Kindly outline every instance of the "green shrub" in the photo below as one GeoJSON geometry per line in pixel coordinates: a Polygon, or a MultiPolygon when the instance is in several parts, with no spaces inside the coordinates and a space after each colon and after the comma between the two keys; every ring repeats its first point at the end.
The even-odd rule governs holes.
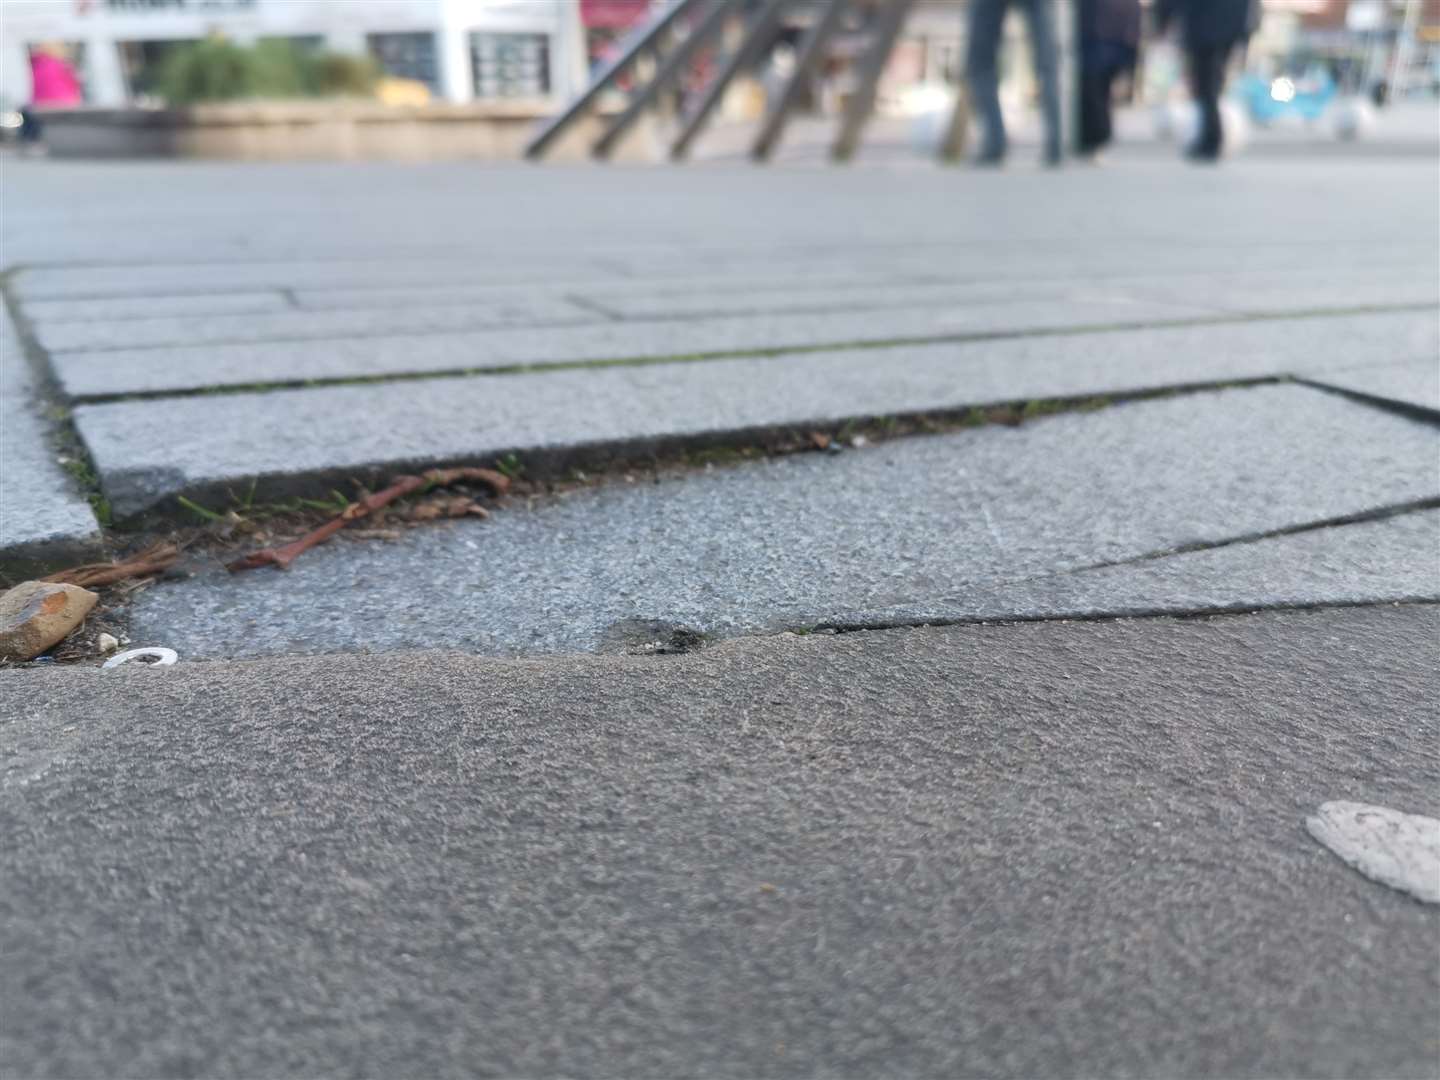
{"type": "Polygon", "coordinates": [[[379,65],[372,57],[326,52],[319,52],[307,58],[313,92],[318,96],[370,96],[380,75],[379,65]]]}
{"type": "Polygon", "coordinates": [[[194,102],[231,100],[254,96],[254,66],[250,51],[227,41],[211,38],[174,49],[164,60],[155,86],[160,95],[173,104],[188,104],[194,102]]]}
{"type": "Polygon", "coordinates": [[[372,59],[325,52],[306,52],[285,41],[269,40],[246,47],[214,36],[176,49],[165,59],[155,86],[160,96],[173,105],[235,100],[370,95],[378,76],[378,67],[372,59]]]}
{"type": "Polygon", "coordinates": [[[305,56],[289,42],[278,40],[260,41],[249,50],[250,91],[246,96],[260,98],[294,98],[312,95],[308,77],[308,65],[305,56]]]}

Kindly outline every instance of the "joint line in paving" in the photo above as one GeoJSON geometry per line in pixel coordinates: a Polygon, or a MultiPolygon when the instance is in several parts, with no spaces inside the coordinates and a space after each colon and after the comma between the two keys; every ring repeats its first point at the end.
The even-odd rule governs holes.
{"type": "Polygon", "coordinates": [[[1423,406],[1397,399],[1324,382],[1312,376],[1295,375],[1292,379],[1296,384],[1351,400],[1359,404],[1395,413],[1414,420],[1434,425],[1440,425],[1440,409],[1423,406]]]}
{"type": "MultiPolygon", "coordinates": [[[[337,386],[383,384],[414,381],[571,372],[577,370],[668,365],[740,359],[780,358],[826,352],[877,350],[910,346],[980,343],[994,341],[1092,336],[1121,332],[1230,325],[1291,320],[1337,318],[1368,314],[1393,314],[1430,309],[1425,303],[1298,310],[1282,313],[1188,317],[1182,319],[1103,323],[1084,326],[981,331],[936,335],[919,335],[740,349],[729,349],[681,354],[548,361],[542,359],[494,365],[349,376],[325,376],[309,379],[268,380],[243,384],[75,395],[68,399],[76,404],[98,404],[337,386]]],[[[329,340],[344,341],[397,337],[384,334],[349,338],[313,338],[297,339],[317,345],[329,340]]],[[[478,332],[523,330],[527,327],[513,326],[479,328],[478,332]]],[[[254,346],[276,343],[274,339],[242,343],[254,346]]],[[[99,353],[110,350],[76,350],[99,353]]]]}
{"type": "Polygon", "coordinates": [[[911,619],[835,620],[802,625],[778,632],[800,633],[831,632],[842,634],[957,626],[1000,626],[1026,623],[1107,622],[1140,619],[1188,620],[1246,616],[1260,613],[1321,611],[1360,608],[1423,607],[1440,607],[1440,595],[1416,595],[1399,599],[1371,600],[1329,600],[1294,603],[1240,603],[1177,609],[1167,608],[1120,607],[1107,611],[1080,611],[1059,614],[995,616],[937,616],[911,619]]]}

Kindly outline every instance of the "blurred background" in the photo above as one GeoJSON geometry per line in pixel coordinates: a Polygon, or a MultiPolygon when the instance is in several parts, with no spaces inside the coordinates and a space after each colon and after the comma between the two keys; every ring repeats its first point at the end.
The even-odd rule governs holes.
{"type": "MultiPolygon", "coordinates": [[[[538,123],[574,97],[666,0],[367,0],[341,3],[300,0],[7,0],[0,8],[0,127],[9,142],[18,137],[27,105],[42,119],[45,151],[56,156],[188,156],[228,159],[506,159],[518,157],[538,123]]],[[[1230,78],[1227,109],[1251,146],[1433,140],[1440,83],[1440,0],[1265,0],[1261,24],[1230,78]]],[[[966,5],[962,0],[919,0],[881,75],[868,152],[906,157],[931,153],[953,105],[963,63],[966,5]]],[[[797,47],[825,5],[817,0],[791,3],[762,56],[729,86],[696,157],[743,156],[747,135],[794,68],[797,47]]],[[[1170,43],[1150,41],[1133,76],[1118,83],[1116,131],[1122,145],[1162,144],[1186,123],[1182,57],[1170,43]]],[[[858,19],[833,37],[800,98],[783,154],[816,158],[853,85],[868,32],[861,3],[858,19]]],[[[740,18],[709,46],[700,49],[654,110],[632,127],[616,157],[657,161],[683,110],[742,32],[740,18]]],[[[1002,52],[1002,103],[1019,139],[1033,138],[1035,86],[1022,20],[1011,18],[1002,52]]],[[[567,148],[582,155],[606,116],[614,116],[654,60],[642,57],[633,72],[617,81],[567,148]]],[[[1061,43],[1073,54],[1074,5],[1058,5],[1061,43]]]]}

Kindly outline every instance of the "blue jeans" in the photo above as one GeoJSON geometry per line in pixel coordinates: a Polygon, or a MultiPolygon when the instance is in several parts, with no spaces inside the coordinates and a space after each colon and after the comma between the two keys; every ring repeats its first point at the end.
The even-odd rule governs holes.
{"type": "Polygon", "coordinates": [[[1041,94],[1041,105],[1045,131],[1045,156],[1049,161],[1060,158],[1061,134],[1057,53],[1051,0],[972,0],[967,51],[967,78],[974,107],[983,122],[985,133],[980,156],[990,159],[1002,157],[1007,146],[998,93],[998,51],[1005,16],[1012,3],[1022,8],[1027,19],[1033,58],[1041,94]]]}

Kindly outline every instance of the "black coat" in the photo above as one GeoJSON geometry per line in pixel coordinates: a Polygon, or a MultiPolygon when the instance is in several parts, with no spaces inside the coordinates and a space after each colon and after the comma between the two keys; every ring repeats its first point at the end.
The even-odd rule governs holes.
{"type": "Polygon", "coordinates": [[[1080,34],[1082,39],[1120,44],[1134,48],[1138,47],[1141,35],[1141,13],[1140,0],[1080,0],[1079,7],[1080,34]]]}
{"type": "Polygon", "coordinates": [[[1190,47],[1198,47],[1236,44],[1248,38],[1258,24],[1259,6],[1257,0],[1156,0],[1156,18],[1158,27],[1163,31],[1173,19],[1179,19],[1185,44],[1190,47]]]}

